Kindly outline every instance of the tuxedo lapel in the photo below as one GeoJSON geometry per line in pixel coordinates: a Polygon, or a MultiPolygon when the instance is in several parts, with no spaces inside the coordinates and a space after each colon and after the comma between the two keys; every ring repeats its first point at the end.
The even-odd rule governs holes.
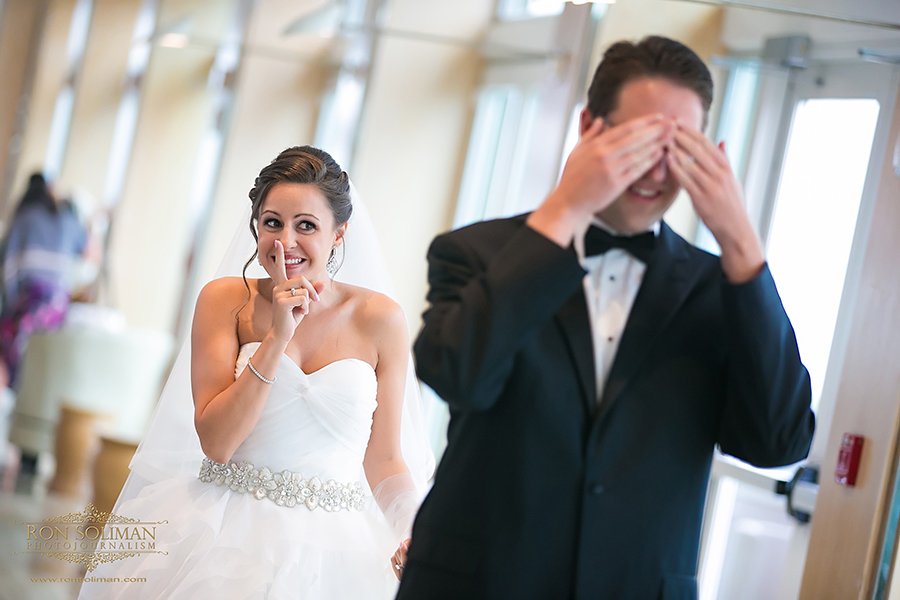
{"type": "Polygon", "coordinates": [[[634,376],[654,342],[684,301],[700,274],[699,270],[691,270],[687,243],[680,238],[663,222],[661,226],[656,248],[644,275],[643,280],[628,318],[621,341],[603,392],[598,420],[602,419],[634,376]]]}
{"type": "Polygon", "coordinates": [[[596,405],[596,384],[591,327],[589,320],[584,290],[580,286],[577,291],[572,294],[569,299],[557,312],[555,317],[561,328],[569,349],[571,357],[578,374],[587,415],[593,415],[596,405]]]}

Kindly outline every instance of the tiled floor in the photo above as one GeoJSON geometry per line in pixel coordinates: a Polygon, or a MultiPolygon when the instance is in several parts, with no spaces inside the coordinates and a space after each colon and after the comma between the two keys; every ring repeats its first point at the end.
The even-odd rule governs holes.
{"type": "Polygon", "coordinates": [[[38,554],[23,553],[27,550],[27,523],[82,510],[87,502],[87,498],[62,498],[46,492],[47,478],[45,472],[29,492],[15,490],[15,476],[18,469],[15,452],[3,452],[3,463],[0,467],[0,600],[72,600],[76,597],[81,584],[75,581],[59,581],[67,579],[72,580],[83,576],[83,566],[38,554]]]}

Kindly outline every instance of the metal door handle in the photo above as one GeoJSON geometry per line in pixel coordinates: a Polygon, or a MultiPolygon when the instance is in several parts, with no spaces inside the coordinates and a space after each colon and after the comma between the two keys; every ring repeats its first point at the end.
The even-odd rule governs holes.
{"type": "Polygon", "coordinates": [[[787,513],[802,523],[809,523],[814,510],[818,491],[818,480],[819,472],[818,467],[806,466],[799,467],[790,481],[777,481],[775,487],[775,493],[787,496],[787,513]]]}

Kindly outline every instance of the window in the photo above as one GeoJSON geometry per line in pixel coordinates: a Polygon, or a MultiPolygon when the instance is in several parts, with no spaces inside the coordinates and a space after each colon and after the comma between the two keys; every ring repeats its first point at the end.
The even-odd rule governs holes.
{"type": "Polygon", "coordinates": [[[73,9],[66,46],[66,60],[65,83],[57,96],[52,117],[43,170],[46,177],[51,181],[57,178],[61,170],[74,107],[76,80],[81,69],[83,56],[87,41],[93,7],[93,0],[79,0],[73,9]]]}
{"type": "MultiPolygon", "coordinates": [[[[567,0],[499,0],[497,14],[501,20],[521,20],[525,19],[559,15],[563,12],[567,0]]],[[[609,4],[615,3],[615,0],[600,0],[595,2],[591,0],[580,0],[572,3],[576,4],[583,4],[587,2],[592,2],[591,11],[594,19],[600,19],[605,13],[609,4]]]]}
{"type": "Polygon", "coordinates": [[[510,85],[486,86],[480,94],[476,109],[453,227],[455,228],[481,220],[512,215],[533,208],[520,206],[520,191],[531,134],[540,106],[540,92],[537,88],[525,89],[510,85]]]}
{"type": "Polygon", "coordinates": [[[565,4],[565,0],[501,0],[498,4],[498,17],[504,20],[516,20],[547,16],[559,15],[563,11],[565,4]]]}
{"type": "Polygon", "coordinates": [[[821,394],[835,327],[879,112],[879,102],[874,99],[825,99],[802,99],[796,106],[787,145],[782,176],[778,187],[767,251],[768,259],[786,310],[795,328],[801,355],[811,377],[814,410],[821,394]]]}

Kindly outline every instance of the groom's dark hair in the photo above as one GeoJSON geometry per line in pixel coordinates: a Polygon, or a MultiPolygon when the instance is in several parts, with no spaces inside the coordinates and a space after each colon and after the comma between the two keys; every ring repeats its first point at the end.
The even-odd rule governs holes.
{"type": "Polygon", "coordinates": [[[616,110],[621,90],[630,81],[650,77],[664,78],[675,84],[686,88],[696,93],[700,99],[704,110],[704,123],[713,98],[713,83],[709,70],[697,54],[680,42],[660,36],[649,36],[637,43],[622,41],[615,43],[608,48],[596,70],[588,91],[587,108],[593,117],[605,117],[611,112],[616,110]]]}

